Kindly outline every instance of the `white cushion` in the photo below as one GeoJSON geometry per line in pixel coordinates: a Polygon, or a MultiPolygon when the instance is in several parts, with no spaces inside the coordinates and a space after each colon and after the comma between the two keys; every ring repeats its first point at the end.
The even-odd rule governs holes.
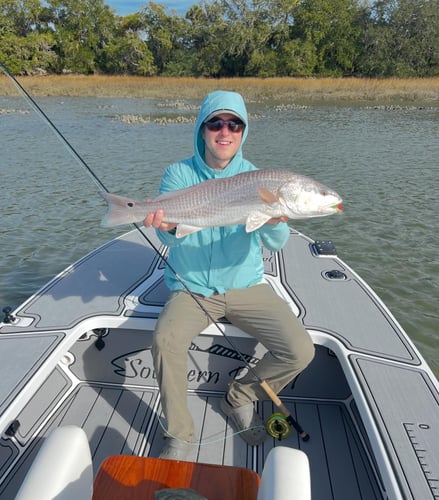
{"type": "Polygon", "coordinates": [[[305,453],[296,449],[279,446],[270,451],[266,459],[261,478],[261,483],[258,492],[257,500],[311,500],[311,487],[309,463],[308,459],[305,453]]]}
{"type": "Polygon", "coordinates": [[[91,454],[86,434],[82,429],[76,426],[64,426],[56,429],[47,437],[30,468],[17,495],[15,500],[54,500],[91,500],[93,491],[93,475],[91,454]]]}

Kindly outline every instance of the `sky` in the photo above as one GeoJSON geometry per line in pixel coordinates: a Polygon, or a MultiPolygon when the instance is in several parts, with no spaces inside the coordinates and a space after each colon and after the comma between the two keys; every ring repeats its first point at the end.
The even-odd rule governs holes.
{"type": "MultiPolygon", "coordinates": [[[[104,2],[116,11],[116,14],[123,16],[131,13],[138,12],[149,3],[149,0],[104,0],[104,2]]],[[[158,4],[166,6],[169,10],[174,9],[180,14],[184,14],[190,6],[199,3],[198,0],[153,0],[158,4]]]]}

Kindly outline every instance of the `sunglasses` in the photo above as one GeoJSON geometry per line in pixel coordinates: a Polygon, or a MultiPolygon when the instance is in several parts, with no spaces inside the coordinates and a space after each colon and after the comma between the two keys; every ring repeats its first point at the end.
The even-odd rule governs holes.
{"type": "Polygon", "coordinates": [[[245,128],[245,124],[239,120],[225,120],[214,118],[205,123],[206,128],[210,131],[214,131],[216,132],[222,130],[223,126],[227,126],[229,131],[235,133],[241,132],[245,128]]]}

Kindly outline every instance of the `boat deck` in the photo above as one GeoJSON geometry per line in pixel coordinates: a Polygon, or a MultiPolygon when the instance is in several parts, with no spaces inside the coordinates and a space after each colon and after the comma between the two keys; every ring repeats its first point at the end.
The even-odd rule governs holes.
{"type": "MultiPolygon", "coordinates": [[[[157,456],[163,444],[163,422],[158,389],[155,384],[151,365],[150,344],[151,334],[146,332],[114,330],[104,337],[105,346],[101,351],[95,347],[96,336],[92,335],[78,342],[51,374],[18,418],[21,424],[13,439],[5,438],[0,443],[0,462],[5,467],[14,465],[13,473],[0,487],[0,498],[12,499],[44,438],[57,426],[73,424],[83,427],[89,439],[96,473],[100,464],[107,456],[117,454],[131,454],[143,456],[157,456]],[[33,440],[36,433],[40,439],[33,440]]],[[[282,394],[283,403],[300,421],[312,438],[308,441],[300,440],[294,430],[287,439],[279,441],[270,437],[259,447],[250,447],[238,436],[219,410],[219,401],[224,396],[227,372],[219,364],[229,366],[230,360],[216,359],[217,365],[200,371],[200,362],[206,361],[206,346],[217,346],[220,339],[204,337],[191,354],[189,377],[191,387],[188,397],[200,442],[194,445],[189,460],[205,463],[241,466],[261,473],[265,458],[272,447],[279,444],[301,449],[308,455],[312,470],[319,471],[318,478],[314,474],[312,486],[313,499],[383,499],[371,457],[367,451],[367,438],[356,417],[356,408],[336,358],[326,348],[319,348],[313,369],[282,394]],[[320,370],[327,370],[329,364],[333,373],[332,392],[327,381],[319,388],[320,370]]],[[[258,409],[264,420],[276,411],[271,402],[264,401],[258,409]]]]}
{"type": "MultiPolygon", "coordinates": [[[[200,440],[189,458],[200,462],[241,466],[261,472],[268,450],[279,444],[304,450],[310,460],[313,500],[439,499],[439,394],[437,380],[389,311],[364,282],[331,251],[319,253],[315,243],[293,230],[289,241],[281,253],[264,253],[267,282],[287,301],[313,337],[317,353],[312,365],[279,395],[312,438],[304,443],[294,432],[283,442],[270,438],[258,448],[248,447],[219,412],[218,405],[229,380],[243,368],[238,356],[212,326],[196,338],[189,352],[188,397],[200,440]]],[[[57,426],[71,423],[83,427],[89,438],[96,470],[107,455],[123,453],[157,457],[162,444],[162,416],[150,351],[154,325],[168,294],[162,278],[163,263],[136,230],[99,248],[74,264],[13,312],[14,321],[0,324],[0,490],[1,499],[12,499],[45,437],[57,426]]],[[[231,325],[223,324],[226,334],[233,337],[237,348],[254,364],[263,354],[263,348],[231,325]]],[[[267,400],[257,409],[266,420],[276,409],[267,400]]],[[[152,231],[147,236],[165,254],[152,231]]]]}

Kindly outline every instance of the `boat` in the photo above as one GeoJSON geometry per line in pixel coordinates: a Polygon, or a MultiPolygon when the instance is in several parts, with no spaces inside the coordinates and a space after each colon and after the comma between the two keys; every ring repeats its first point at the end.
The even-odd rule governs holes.
{"type": "MultiPolygon", "coordinates": [[[[418,350],[383,302],[359,275],[338,257],[332,241],[315,241],[291,227],[289,240],[281,251],[274,253],[264,250],[265,280],[286,300],[311,334],[317,353],[310,366],[278,395],[283,404],[308,435],[306,440],[286,424],[279,409],[269,397],[256,406],[273,435],[257,447],[248,446],[218,409],[230,377],[239,376],[247,363],[254,364],[263,354],[263,348],[251,338],[224,320],[207,328],[194,341],[188,353],[188,400],[195,420],[198,439],[185,463],[156,459],[163,444],[164,423],[151,355],[152,336],[158,316],[169,294],[163,280],[167,251],[151,229],[137,227],[92,251],[59,274],[15,310],[6,309],[0,328],[0,497],[5,500],[30,498],[26,492],[40,492],[31,498],[100,498],[96,490],[114,457],[128,464],[141,462],[142,471],[148,469],[145,460],[158,470],[173,467],[201,467],[200,478],[221,477],[210,499],[245,498],[231,494],[221,471],[249,471],[257,479],[253,497],[259,500],[297,498],[319,500],[426,500],[439,498],[439,382],[418,350]]],[[[114,478],[104,498],[122,498],[119,488],[121,479],[114,478]]],[[[156,489],[172,490],[167,483],[155,480],[156,489]]],[[[195,489],[190,481],[173,487],[191,489],[195,489]]],[[[118,476],[126,477],[133,464],[118,476]]]]}

